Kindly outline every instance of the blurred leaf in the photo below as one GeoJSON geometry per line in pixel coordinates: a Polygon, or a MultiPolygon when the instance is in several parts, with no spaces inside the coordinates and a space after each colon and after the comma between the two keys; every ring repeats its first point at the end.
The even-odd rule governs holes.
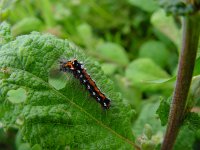
{"type": "Polygon", "coordinates": [[[163,99],[162,99],[158,108],[156,112],[156,114],[158,114],[161,121],[161,125],[164,126],[167,124],[169,114],[170,108],[170,99],[172,98],[167,99],[169,100],[163,99]]]}
{"type": "Polygon", "coordinates": [[[42,22],[37,18],[33,17],[26,17],[28,18],[23,18],[25,19],[21,20],[15,24],[12,28],[12,32],[14,36],[20,35],[21,34],[25,34],[29,33],[33,31],[40,31],[42,26],[42,22]]]}
{"type": "Polygon", "coordinates": [[[140,8],[141,9],[148,12],[152,12],[159,8],[158,2],[154,0],[128,0],[129,3],[140,8]]]}
{"type": "Polygon", "coordinates": [[[17,0],[1,0],[0,3],[0,24],[3,20],[7,19],[11,10],[11,8],[15,3],[17,0]]]}
{"type": "Polygon", "coordinates": [[[106,43],[99,44],[97,47],[96,51],[98,54],[98,56],[110,62],[114,62],[118,64],[123,66],[127,65],[129,61],[125,50],[123,47],[117,44],[109,42],[104,42],[106,43]]]}
{"type": "Polygon", "coordinates": [[[163,9],[160,9],[153,13],[153,15],[151,17],[151,22],[155,27],[166,35],[175,43],[178,48],[178,50],[180,49],[181,41],[181,33],[180,29],[178,29],[174,22],[173,17],[171,16],[166,16],[166,15],[163,9]]]}
{"type": "Polygon", "coordinates": [[[103,63],[102,65],[101,63],[102,70],[106,73],[104,74],[110,75],[115,74],[113,73],[117,70],[118,66],[116,64],[110,63],[103,63]]]}
{"type": "Polygon", "coordinates": [[[150,59],[146,58],[140,58],[131,62],[126,69],[126,70],[125,74],[128,79],[130,79],[130,80],[134,86],[136,86],[141,89],[144,90],[153,90],[160,89],[161,87],[161,85],[157,84],[144,84],[144,81],[155,80],[157,80],[165,78],[169,78],[169,75],[157,65],[150,59]]]}
{"type": "Polygon", "coordinates": [[[93,41],[94,39],[91,26],[88,24],[84,23],[82,24],[81,24],[78,26],[77,27],[78,36],[80,37],[80,41],[89,49],[93,46],[93,41]]]}
{"type": "Polygon", "coordinates": [[[156,111],[159,105],[159,101],[155,100],[153,100],[149,101],[151,100],[144,102],[144,104],[139,115],[132,128],[135,135],[138,136],[143,134],[144,127],[147,123],[148,124],[151,126],[152,130],[152,134],[155,134],[162,131],[162,132],[164,131],[164,127],[161,126],[160,121],[157,117],[156,115],[156,111]]]}
{"type": "Polygon", "coordinates": [[[169,82],[174,82],[176,80],[176,76],[173,77],[164,79],[152,80],[147,80],[142,82],[145,83],[149,83],[147,84],[151,83],[154,84],[152,83],[157,84],[161,84],[169,82]]]}
{"type": "Polygon", "coordinates": [[[148,139],[150,140],[152,137],[153,133],[152,132],[152,128],[149,124],[145,124],[143,132],[144,134],[147,138],[148,139]]]}
{"type": "Polygon", "coordinates": [[[162,67],[165,67],[168,61],[169,53],[166,47],[162,42],[156,41],[150,40],[152,41],[148,41],[144,43],[141,47],[139,51],[139,57],[144,58],[149,58],[153,60],[154,62],[162,67]]]}
{"type": "Polygon", "coordinates": [[[116,87],[117,85],[117,88],[122,94],[124,98],[124,102],[125,100],[128,104],[132,104],[130,105],[135,109],[137,110],[135,111],[140,111],[140,107],[142,102],[141,100],[142,96],[142,92],[137,88],[130,85],[130,83],[124,76],[120,75],[116,75],[114,76],[116,87]]]}
{"type": "Polygon", "coordinates": [[[156,146],[151,140],[148,140],[143,143],[142,144],[141,148],[143,149],[141,150],[154,150],[156,146]]]}

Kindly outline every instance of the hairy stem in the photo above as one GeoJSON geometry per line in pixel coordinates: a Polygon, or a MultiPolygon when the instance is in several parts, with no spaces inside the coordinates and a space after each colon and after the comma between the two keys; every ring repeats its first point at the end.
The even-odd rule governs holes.
{"type": "Polygon", "coordinates": [[[183,32],[182,47],[180,55],[176,85],[173,95],[168,122],[167,130],[164,139],[161,150],[170,150],[172,149],[179,131],[179,130],[184,118],[184,114],[186,106],[186,102],[192,77],[193,69],[194,67],[197,50],[199,37],[200,29],[200,24],[199,20],[200,20],[198,15],[195,15],[191,16],[185,16],[183,20],[183,32]]]}

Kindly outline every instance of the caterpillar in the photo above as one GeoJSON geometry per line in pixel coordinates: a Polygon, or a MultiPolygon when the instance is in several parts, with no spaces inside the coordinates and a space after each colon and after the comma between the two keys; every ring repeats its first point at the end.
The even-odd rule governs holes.
{"type": "Polygon", "coordinates": [[[87,90],[88,90],[90,94],[97,102],[101,104],[102,108],[107,109],[111,108],[110,107],[110,104],[111,100],[104,95],[97,86],[95,82],[86,71],[83,64],[77,61],[79,60],[76,59],[71,59],[73,60],[65,61],[60,61],[60,71],[67,72],[68,72],[72,73],[75,78],[79,79],[80,83],[84,85],[87,90]]]}

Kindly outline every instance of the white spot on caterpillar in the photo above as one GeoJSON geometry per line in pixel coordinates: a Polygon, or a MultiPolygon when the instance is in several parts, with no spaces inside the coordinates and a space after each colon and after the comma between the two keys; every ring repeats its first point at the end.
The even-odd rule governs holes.
{"type": "Polygon", "coordinates": [[[97,97],[97,101],[100,101],[100,99],[101,98],[97,97]]]}

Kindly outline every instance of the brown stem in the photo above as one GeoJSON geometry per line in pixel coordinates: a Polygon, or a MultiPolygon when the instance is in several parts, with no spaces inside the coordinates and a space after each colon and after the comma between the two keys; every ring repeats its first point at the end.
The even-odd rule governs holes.
{"type": "Polygon", "coordinates": [[[191,16],[185,16],[183,22],[183,32],[182,47],[179,60],[178,73],[177,77],[176,86],[173,95],[171,107],[169,116],[167,129],[161,149],[162,150],[172,150],[174,144],[179,131],[179,129],[183,121],[184,117],[184,113],[186,106],[186,102],[190,85],[196,56],[198,44],[200,29],[199,16],[195,15],[191,16]]]}

